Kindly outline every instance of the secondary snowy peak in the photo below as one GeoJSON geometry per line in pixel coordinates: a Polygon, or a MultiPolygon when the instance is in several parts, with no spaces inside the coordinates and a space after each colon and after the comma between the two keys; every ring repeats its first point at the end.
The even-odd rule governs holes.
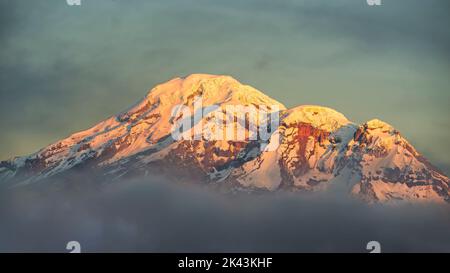
{"type": "Polygon", "coordinates": [[[308,105],[303,105],[288,110],[283,120],[286,125],[290,126],[301,123],[311,124],[315,128],[329,132],[335,131],[337,129],[343,126],[351,123],[344,115],[330,108],[320,106],[308,105]]]}
{"type": "Polygon", "coordinates": [[[330,108],[318,106],[304,105],[288,110],[284,113],[277,133],[280,137],[280,144],[275,151],[263,152],[254,160],[247,162],[234,172],[237,181],[243,185],[272,190],[279,188],[293,188],[303,190],[312,190],[323,189],[327,187],[337,168],[342,151],[353,136],[356,128],[344,115],[330,108]]]}
{"type": "Polygon", "coordinates": [[[390,125],[378,119],[372,119],[364,124],[363,126],[367,127],[367,129],[372,130],[379,130],[383,132],[390,132],[394,130],[394,128],[390,125]]]}
{"type": "Polygon", "coordinates": [[[407,165],[410,165],[411,161],[408,157],[402,157],[406,154],[415,157],[419,157],[420,155],[409,143],[408,141],[401,136],[400,132],[396,130],[390,125],[377,119],[374,119],[363,124],[357,129],[354,135],[354,139],[348,144],[352,148],[357,148],[361,151],[363,151],[365,156],[372,156],[378,158],[383,158],[391,155],[385,163],[389,163],[391,167],[403,167],[407,165]],[[395,159],[402,159],[400,160],[393,160],[395,159]]]}
{"type": "Polygon", "coordinates": [[[361,177],[361,181],[354,186],[352,192],[369,201],[408,200],[419,200],[450,201],[450,196],[449,179],[442,173],[431,165],[423,156],[419,154],[409,142],[401,136],[401,134],[390,125],[377,119],[374,119],[360,126],[355,133],[354,138],[348,145],[348,151],[346,155],[354,170],[358,172],[361,177]]]}

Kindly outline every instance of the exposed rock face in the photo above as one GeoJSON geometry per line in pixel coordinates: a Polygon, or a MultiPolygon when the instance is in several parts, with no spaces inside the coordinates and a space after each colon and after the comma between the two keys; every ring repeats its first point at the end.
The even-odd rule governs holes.
{"type": "Polygon", "coordinates": [[[309,191],[326,189],[331,184],[344,180],[353,181],[351,192],[370,202],[382,202],[392,200],[427,200],[450,203],[449,179],[435,168],[424,158],[391,126],[379,120],[372,120],[360,126],[353,124],[342,114],[325,107],[306,105],[287,110],[283,105],[251,87],[240,83],[231,77],[196,74],[183,79],[177,78],[153,88],[144,99],[126,111],[110,118],[89,129],[72,135],[45,148],[30,156],[20,157],[0,163],[0,183],[4,185],[35,183],[49,177],[69,177],[76,170],[93,172],[108,180],[124,177],[130,177],[164,173],[175,178],[190,179],[203,183],[212,184],[234,190],[276,190],[280,189],[309,191]],[[251,137],[252,131],[247,127],[249,116],[236,113],[231,116],[232,123],[211,123],[212,116],[206,112],[199,120],[194,120],[194,136],[196,126],[226,132],[229,127],[241,128],[245,137],[239,140],[219,139],[208,139],[208,135],[193,139],[174,139],[171,134],[175,123],[185,118],[173,112],[174,106],[181,105],[195,113],[197,97],[202,97],[202,110],[215,105],[222,112],[228,105],[252,106],[266,109],[280,119],[280,123],[273,129],[269,139],[264,141],[251,137]]]}
{"type": "Polygon", "coordinates": [[[341,114],[329,108],[316,106],[302,106],[289,110],[283,115],[281,125],[278,131],[280,135],[280,145],[276,151],[262,153],[253,161],[248,162],[234,173],[240,182],[247,186],[258,186],[262,184],[269,189],[280,187],[304,190],[312,190],[318,188],[324,188],[329,180],[333,178],[343,139],[350,138],[354,131],[352,124],[341,114]],[[267,176],[266,172],[274,175],[267,176]],[[272,168],[277,168],[276,173],[272,168]]]}

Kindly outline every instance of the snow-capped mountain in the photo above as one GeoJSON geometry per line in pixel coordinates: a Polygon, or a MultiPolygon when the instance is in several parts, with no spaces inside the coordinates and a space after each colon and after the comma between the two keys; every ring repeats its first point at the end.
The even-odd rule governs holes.
{"type": "Polygon", "coordinates": [[[412,147],[392,126],[375,119],[361,125],[354,124],[339,112],[325,107],[305,105],[289,109],[250,86],[244,85],[229,76],[195,74],[184,78],[176,78],[153,88],[141,101],[126,111],[105,120],[91,128],[77,133],[48,146],[29,156],[19,157],[0,163],[0,183],[4,185],[17,185],[37,183],[47,178],[56,178],[76,183],[75,172],[88,173],[108,181],[129,177],[150,176],[154,174],[162,174],[177,180],[190,180],[229,190],[289,190],[310,191],[329,189],[331,185],[347,182],[349,192],[370,202],[397,200],[426,200],[441,202],[450,202],[450,180],[435,168],[412,147]],[[268,139],[263,141],[252,137],[252,131],[248,127],[248,116],[236,112],[230,117],[225,114],[226,106],[253,106],[258,109],[265,108],[269,114],[278,117],[280,122],[272,128],[268,139]],[[192,121],[194,134],[197,126],[214,131],[226,131],[231,127],[242,130],[244,138],[239,140],[210,139],[206,136],[190,139],[175,139],[172,134],[176,123],[186,118],[192,121]],[[203,109],[213,106],[232,122],[211,123],[211,115],[206,113],[197,120],[192,116],[186,117],[173,110],[181,105],[195,113],[197,100],[201,96],[203,109]]]}

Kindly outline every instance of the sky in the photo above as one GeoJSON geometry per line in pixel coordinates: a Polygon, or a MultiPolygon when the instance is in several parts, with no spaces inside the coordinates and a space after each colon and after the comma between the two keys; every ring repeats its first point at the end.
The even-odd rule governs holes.
{"type": "Polygon", "coordinates": [[[32,1],[26,0],[0,0],[0,159],[29,154],[74,132],[85,129],[108,117],[124,110],[144,96],[155,85],[175,77],[196,73],[222,74],[231,75],[243,83],[249,84],[289,107],[304,104],[316,104],[334,108],[358,124],[376,117],[396,127],[426,158],[449,175],[450,171],[450,123],[449,119],[450,85],[450,17],[450,2],[446,0],[382,0],[382,6],[368,6],[365,0],[306,0],[302,1],[268,0],[166,0],[162,1],[126,0],[82,0],[82,6],[68,6],[65,0],[32,1]]]}

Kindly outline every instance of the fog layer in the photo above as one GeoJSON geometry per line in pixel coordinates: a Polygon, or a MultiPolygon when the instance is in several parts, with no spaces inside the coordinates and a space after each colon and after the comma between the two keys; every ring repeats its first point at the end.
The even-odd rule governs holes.
{"type": "Polygon", "coordinates": [[[450,252],[450,207],[428,204],[369,205],[352,198],[338,198],[329,193],[281,193],[224,195],[199,186],[169,183],[161,177],[143,180],[121,181],[100,187],[82,186],[68,190],[62,190],[46,184],[33,189],[25,187],[0,191],[0,252],[21,251],[41,252],[46,251],[66,252],[66,243],[73,240],[81,242],[83,252],[139,251],[152,252],[366,252],[366,243],[373,240],[380,241],[383,252],[450,252]]]}

